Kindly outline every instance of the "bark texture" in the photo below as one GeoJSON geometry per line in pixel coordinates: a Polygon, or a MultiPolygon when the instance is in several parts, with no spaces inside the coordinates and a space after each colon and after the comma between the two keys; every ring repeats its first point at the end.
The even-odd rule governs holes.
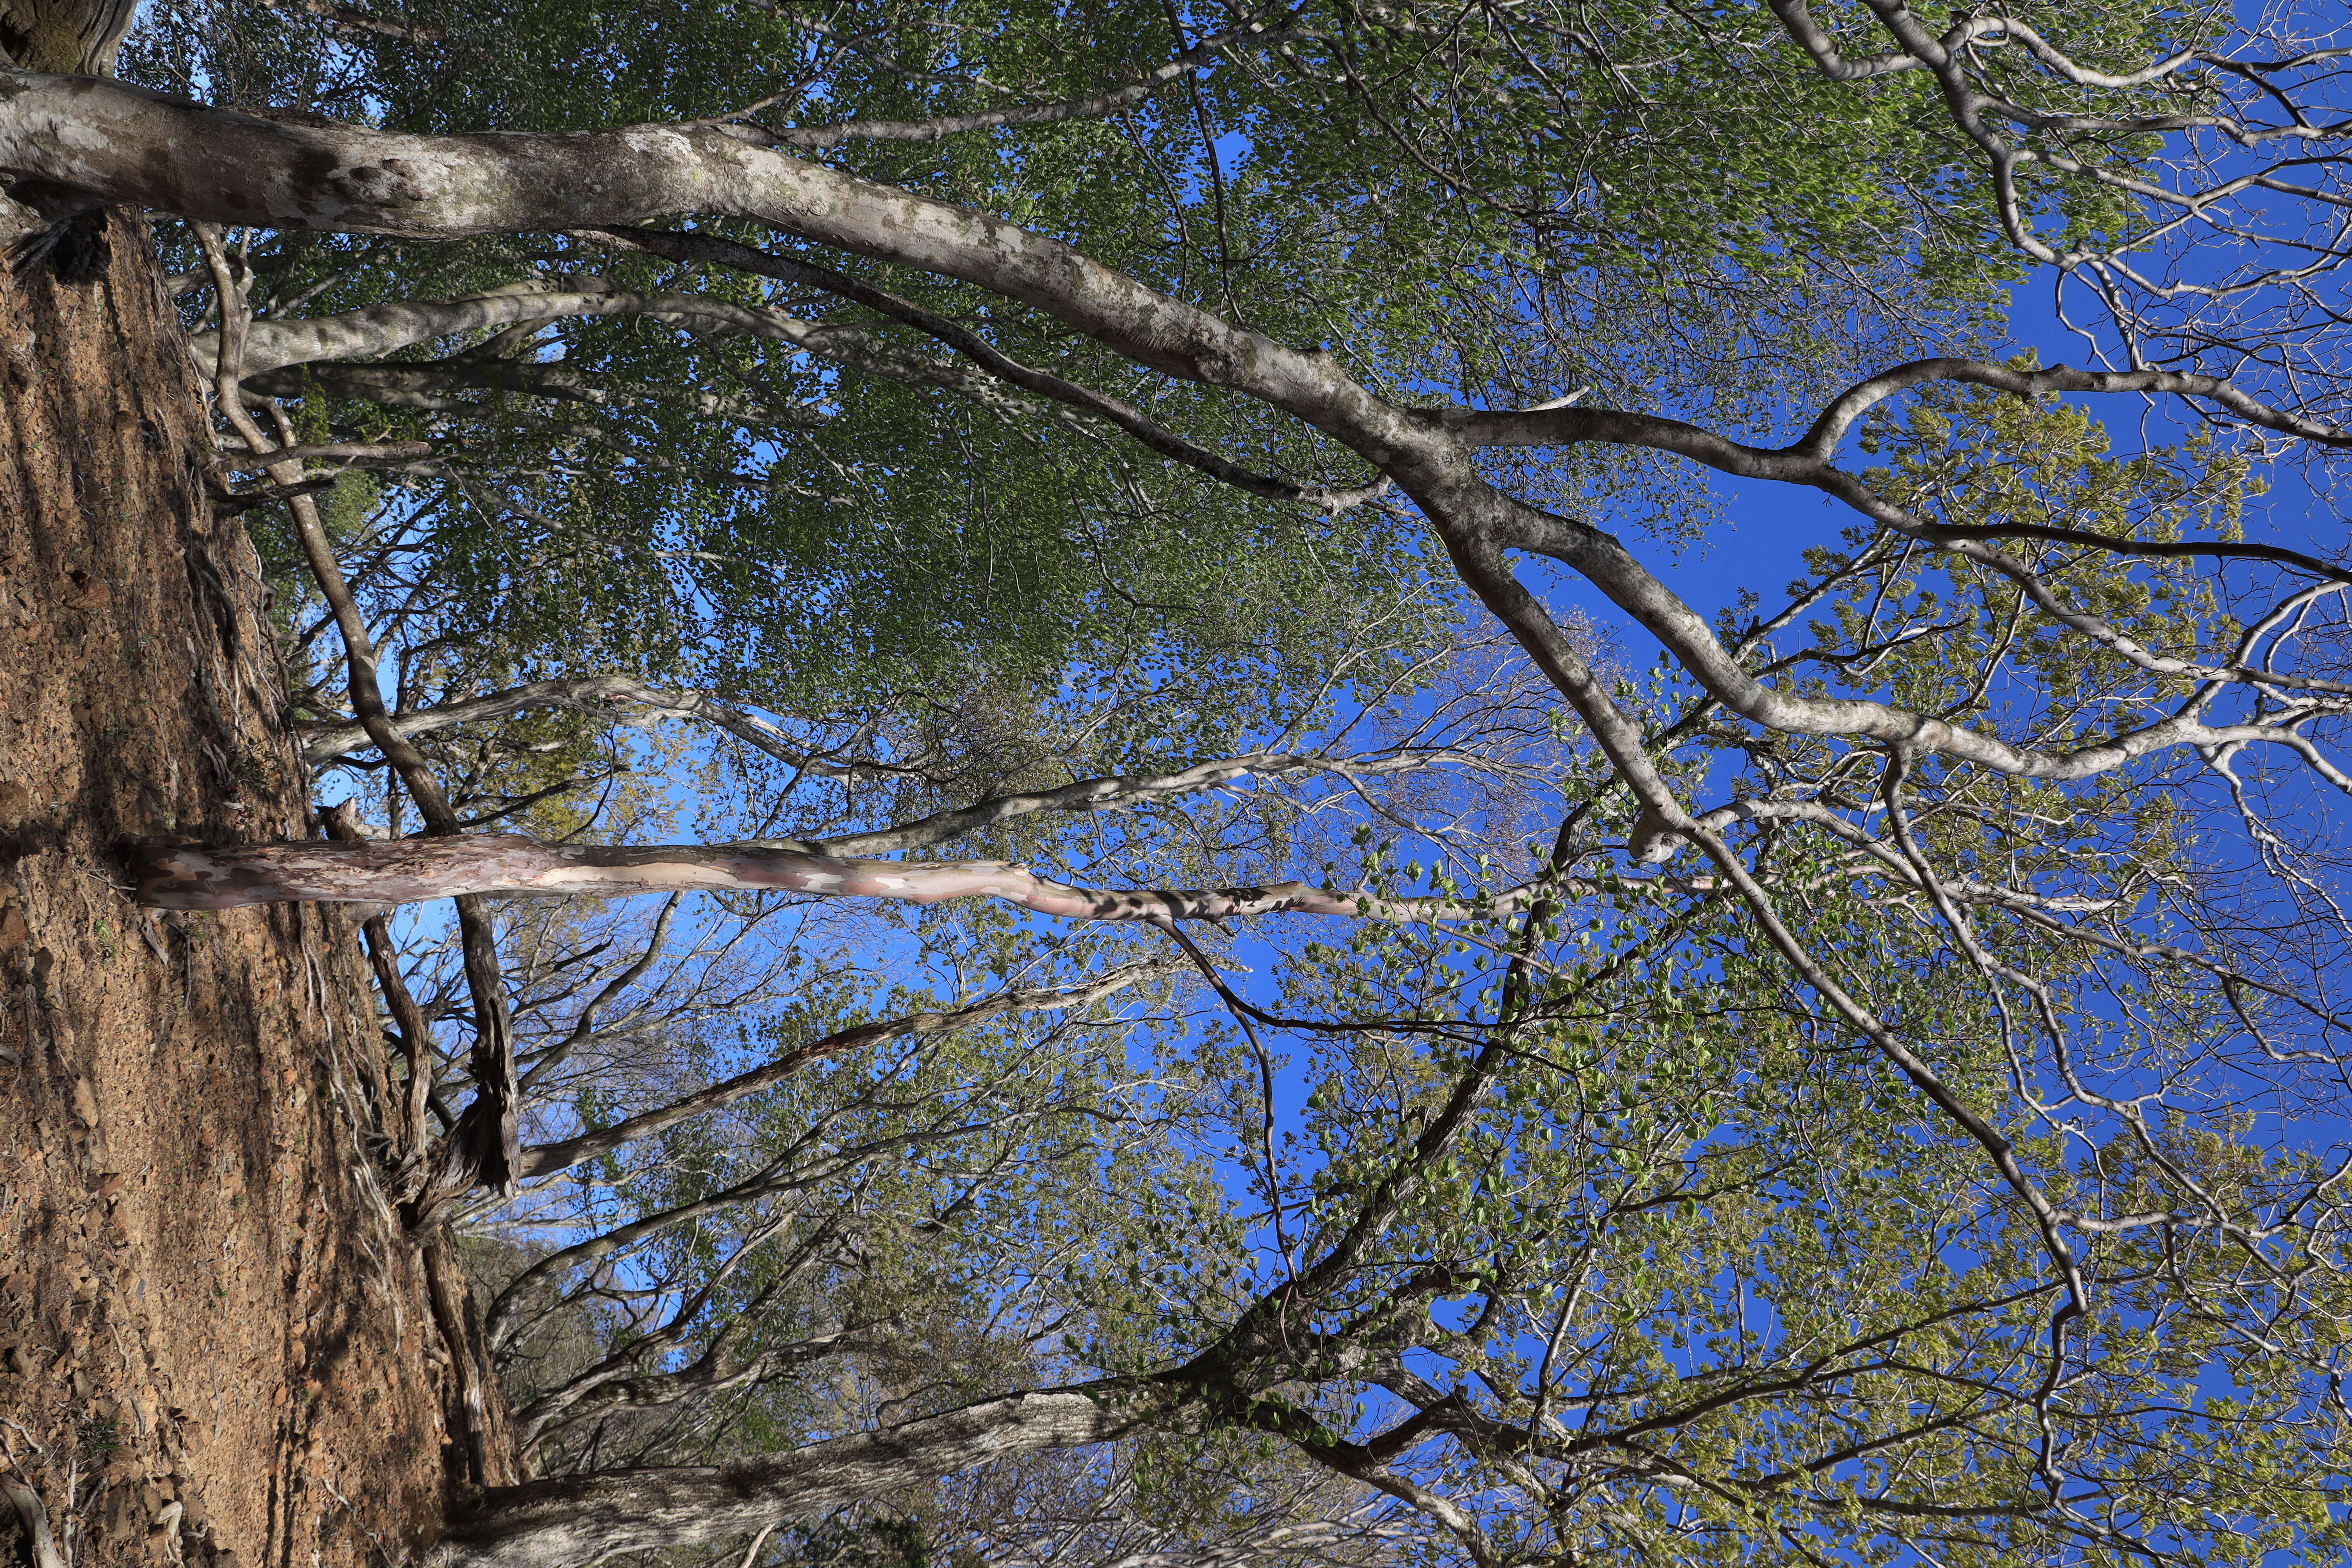
{"type": "Polygon", "coordinates": [[[0,0],[0,47],[16,64],[33,70],[110,76],[119,45],[137,7],[137,0],[0,0]]]}
{"type": "Polygon", "coordinates": [[[174,830],[229,840],[302,832],[308,788],[280,725],[281,696],[251,546],[211,510],[204,475],[211,447],[177,330],[136,220],[98,214],[105,256],[93,276],[68,282],[50,262],[0,269],[0,1404],[6,1458],[75,1568],[298,1563],[355,1568],[436,1527],[442,1505],[439,1403],[423,1282],[372,1182],[382,1047],[348,929],[339,912],[294,907],[192,917],[142,911],[126,894],[117,850],[121,838],[174,830]]]}
{"type": "Polygon", "coordinates": [[[818,1519],[835,1509],[977,1465],[1030,1453],[1112,1440],[1139,1425],[1144,1399],[1128,1388],[1108,1384],[1095,1389],[1043,1391],[1016,1394],[877,1431],[811,1445],[772,1458],[722,1467],[688,1467],[610,1471],[547,1479],[490,1491],[452,1525],[426,1559],[428,1568],[572,1568],[622,1552],[725,1542],[792,1521],[818,1519]]]}
{"type": "Polygon", "coordinates": [[[140,903],[163,910],[223,910],[279,902],[405,903],[466,895],[613,896],[699,890],[785,891],[827,896],[887,898],[926,904],[970,897],[995,897],[1044,914],[1105,920],[1213,920],[1276,912],[1357,915],[1360,900],[1297,882],[1220,889],[1097,889],[1069,887],[1009,863],[855,859],[756,845],[608,847],[549,845],[517,835],[479,835],[453,838],[351,843],[304,840],[243,846],[156,844],[142,849],[134,868],[140,903]]]}

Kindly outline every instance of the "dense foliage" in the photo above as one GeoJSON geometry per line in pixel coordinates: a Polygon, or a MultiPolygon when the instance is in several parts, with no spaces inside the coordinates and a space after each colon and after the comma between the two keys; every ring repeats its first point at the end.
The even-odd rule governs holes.
{"type": "MultiPolygon", "coordinates": [[[[655,907],[502,906],[527,1182],[457,1205],[522,1444],[553,1475],[779,1455],[979,1406],[1017,1389],[1078,1389],[1115,1431],[905,1478],[748,1542],[752,1563],[1182,1561],[2002,1564],[2315,1561],[2347,1548],[2341,883],[2331,742],[2347,697],[2339,545],[2262,500],[2292,440],[2317,456],[2279,489],[2319,508],[2332,493],[2334,87],[2320,36],[2164,4],[1926,22],[1882,4],[1349,4],[1243,8],[996,3],[457,5],[183,0],[147,12],[124,74],[209,101],[429,135],[694,121],[1064,244],[1230,332],[1216,376],[1065,300],[739,218],[439,240],[253,229],[226,236],[247,310],[245,395],[286,443],[341,449],[303,501],[250,498],[323,799],[352,798],[378,834],[414,828],[416,783],[345,710],[352,668],[299,544],[312,504],[392,671],[385,693],[468,827],[613,844],[690,835],[811,853],[1007,858],[1090,886],[1338,889],[1362,918],[1059,922],[981,902],[906,912],[817,896],[683,893],[655,907]],[[1752,500],[1699,469],[1842,500],[1763,580],[1717,593],[1697,544],[1752,500]],[[2008,291],[2043,263],[2101,306],[2118,380],[2042,370],[2008,291]],[[2181,180],[2226,247],[2292,233],[2293,263],[2194,259],[2181,180]],[[1346,412],[1377,405],[1461,445],[1409,461],[1346,412]],[[1295,351],[1338,386],[1311,416],[1257,364],[1295,351]],[[2273,98],[2318,172],[2253,174],[2273,98]],[[2206,214],[2252,190],[2321,213],[2308,228],[2206,214]]],[[[383,928],[389,1016],[447,1133],[478,1034],[454,931],[429,912],[383,928]]],[[[229,338],[205,230],[161,229],[201,353],[229,338]]]]}

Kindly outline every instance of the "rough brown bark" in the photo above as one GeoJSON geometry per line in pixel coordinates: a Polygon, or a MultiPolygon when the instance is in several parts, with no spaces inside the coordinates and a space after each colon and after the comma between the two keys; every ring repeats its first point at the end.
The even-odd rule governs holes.
{"type": "Polygon", "coordinates": [[[231,840],[302,832],[307,789],[280,722],[281,700],[251,546],[211,510],[203,479],[210,446],[182,345],[138,224],[104,216],[105,259],[86,281],[66,282],[52,265],[0,269],[0,1405],[7,1460],[35,1494],[74,1568],[182,1560],[191,1567],[292,1562],[355,1568],[434,1528],[441,1509],[440,1421],[424,1284],[370,1173],[385,1063],[349,928],[337,912],[292,908],[177,918],[140,910],[122,887],[118,841],[168,831],[231,840]]]}

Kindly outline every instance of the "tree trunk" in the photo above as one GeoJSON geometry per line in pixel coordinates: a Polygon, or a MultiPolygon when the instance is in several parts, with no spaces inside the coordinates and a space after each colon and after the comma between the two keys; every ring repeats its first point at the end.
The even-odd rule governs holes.
{"type": "Polygon", "coordinates": [[[79,221],[87,245],[0,267],[0,1405],[11,1462],[78,1568],[177,1560],[191,1568],[288,1562],[361,1568],[377,1540],[431,1528],[442,1507],[439,1393],[423,1355],[433,1331],[420,1274],[376,1188],[369,1157],[386,1066],[350,931],[334,913],[296,907],[184,918],[142,910],[125,894],[121,842],[171,831],[223,840],[302,833],[308,789],[282,725],[283,698],[251,545],[212,509],[205,475],[212,447],[177,326],[138,220],[99,211],[79,221]]]}
{"type": "Polygon", "coordinates": [[[731,1465],[600,1472],[493,1489],[452,1524],[426,1559],[428,1568],[572,1568],[619,1553],[719,1542],[786,1522],[820,1519],[835,1510],[973,1466],[1031,1453],[1114,1440],[1139,1426],[1151,1398],[1130,1386],[1108,1384],[1087,1389],[1051,1390],[1013,1395],[877,1431],[813,1444],[781,1455],[731,1465]]]}

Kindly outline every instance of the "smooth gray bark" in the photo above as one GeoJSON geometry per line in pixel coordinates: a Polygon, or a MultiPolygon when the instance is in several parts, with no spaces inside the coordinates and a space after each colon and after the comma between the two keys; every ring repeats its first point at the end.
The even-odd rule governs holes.
{"type": "Polygon", "coordinates": [[[1468,919],[1473,904],[1444,899],[1375,900],[1294,882],[1214,889],[1102,889],[1070,887],[1005,862],[858,859],[757,845],[680,845],[632,847],[550,845],[516,835],[476,835],[355,843],[302,840],[236,847],[148,846],[137,855],[138,900],[151,909],[219,910],[274,902],[404,903],[483,894],[558,897],[612,897],[659,892],[731,890],[891,899],[925,904],[976,896],[1000,899],[1039,913],[1069,918],[1156,921],[1228,919],[1257,914],[1296,913],[1412,920],[1468,919]]]}
{"type": "MultiPolygon", "coordinates": [[[[535,321],[617,316],[645,316],[709,333],[737,333],[803,345],[825,336],[829,329],[773,310],[693,294],[640,294],[604,289],[519,288],[444,301],[401,301],[325,317],[252,322],[247,330],[242,368],[246,376],[322,360],[343,361],[373,358],[419,342],[535,321]]],[[[190,340],[198,355],[209,360],[218,352],[218,334],[206,332],[190,340]]]]}
{"type": "Polygon", "coordinates": [[[617,1553],[739,1539],[766,1527],[808,1519],[900,1488],[985,1463],[1051,1449],[1114,1440],[1139,1426],[1156,1402],[1129,1384],[1108,1384],[1019,1394],[886,1428],[804,1446],[782,1455],[721,1467],[688,1467],[610,1471],[537,1481],[487,1492],[425,1555],[427,1568],[572,1568],[617,1553]]]}

